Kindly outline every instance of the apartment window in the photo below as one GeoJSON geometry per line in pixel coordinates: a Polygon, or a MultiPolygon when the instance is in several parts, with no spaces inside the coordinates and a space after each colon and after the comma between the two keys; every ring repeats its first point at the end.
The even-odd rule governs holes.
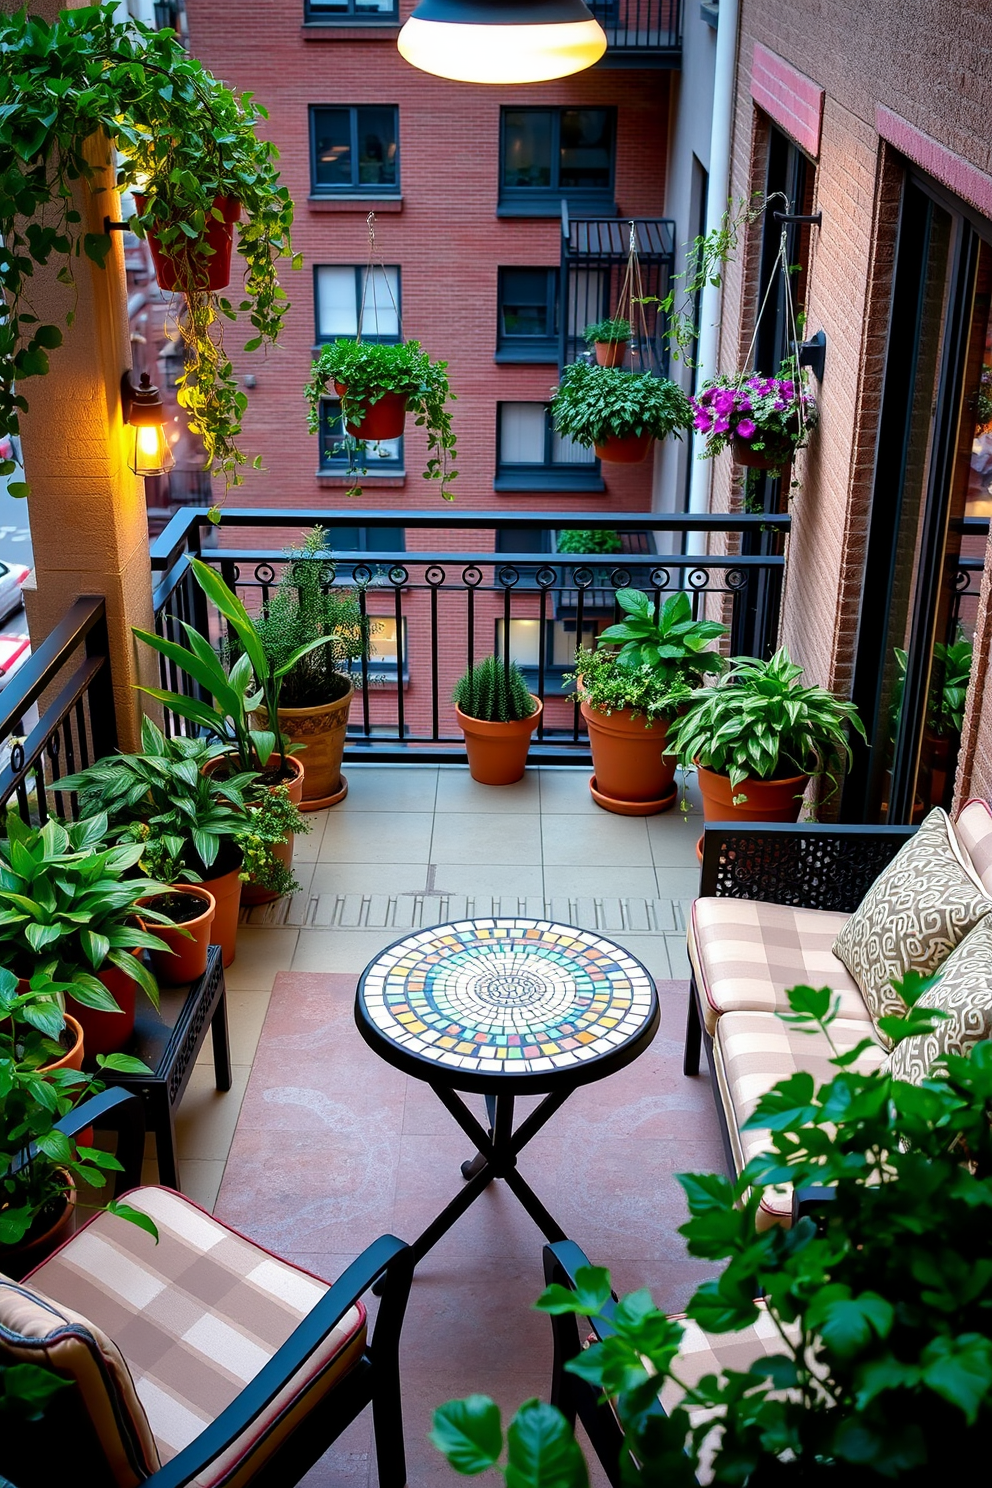
{"type": "MultiPolygon", "coordinates": [[[[555,695],[566,691],[561,682],[564,675],[573,671],[578,644],[576,619],[547,619],[544,624],[544,662],[545,695],[555,695]]],[[[541,647],[541,620],[537,618],[510,619],[510,655],[520,668],[532,690],[536,690],[540,677],[541,647]]],[[[596,636],[613,620],[611,616],[583,618],[581,645],[592,649],[596,636]]],[[[495,655],[503,656],[503,619],[495,621],[495,655]]]]}
{"type": "Polygon", "coordinates": [[[556,363],[558,354],[558,296],[559,270],[555,268],[531,268],[503,267],[498,272],[498,317],[496,361],[556,363]]]}
{"type": "Polygon", "coordinates": [[[574,208],[614,212],[614,168],[616,113],[614,109],[564,109],[504,108],[501,113],[501,174],[499,212],[504,215],[558,215],[562,197],[574,208]]]}
{"type": "Polygon", "coordinates": [[[405,530],[398,526],[335,526],[329,530],[329,541],[333,553],[346,552],[406,552],[405,530]]]}
{"type": "Polygon", "coordinates": [[[403,466],[403,438],[366,442],[364,456],[356,448],[356,441],[346,434],[339,399],[326,399],[321,401],[320,418],[320,473],[341,474],[363,471],[363,479],[378,476],[400,477],[405,474],[403,466]]]}
{"type": "Polygon", "coordinates": [[[496,491],[551,490],[598,491],[604,488],[597,460],[593,452],[554,432],[548,407],[543,403],[503,402],[497,407],[497,471],[494,486],[496,491]]]}
{"type": "MultiPolygon", "coordinates": [[[[371,632],[369,652],[369,674],[372,682],[396,683],[398,673],[399,651],[397,643],[397,618],[371,615],[371,632]]],[[[408,620],[403,616],[400,634],[402,641],[402,674],[404,683],[409,682],[408,620]]],[[[360,675],[361,667],[359,663],[352,665],[352,670],[360,675]]]]}
{"type": "Polygon", "coordinates": [[[315,268],[315,304],[316,338],[318,342],[356,337],[361,323],[361,334],[365,341],[394,342],[400,341],[400,269],[394,266],[375,266],[371,272],[364,266],[321,265],[315,268]]]}
{"type": "Polygon", "coordinates": [[[398,0],[304,0],[304,13],[306,21],[319,24],[335,24],[358,25],[374,23],[398,23],[398,0]]]}
{"type": "Polygon", "coordinates": [[[311,189],[314,195],[348,194],[370,195],[397,194],[399,190],[398,135],[398,110],[393,106],[373,105],[340,107],[312,107],[310,111],[311,141],[311,189]]]}

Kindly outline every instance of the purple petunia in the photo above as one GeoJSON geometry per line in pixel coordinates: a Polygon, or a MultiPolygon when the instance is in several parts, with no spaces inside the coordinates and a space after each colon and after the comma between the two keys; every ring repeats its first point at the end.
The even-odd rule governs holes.
{"type": "Polygon", "coordinates": [[[756,431],[756,426],[752,419],[743,418],[739,421],[736,428],[735,433],[742,438],[749,441],[754,435],[756,431]]]}

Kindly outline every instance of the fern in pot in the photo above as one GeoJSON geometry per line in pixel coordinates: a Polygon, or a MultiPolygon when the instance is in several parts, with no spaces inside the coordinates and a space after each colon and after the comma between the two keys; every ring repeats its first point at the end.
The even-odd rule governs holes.
{"type": "Polygon", "coordinates": [[[531,737],[541,718],[543,704],[531,694],[517,664],[511,660],[508,665],[499,656],[488,656],[468,669],[456,684],[453,695],[457,720],[464,733],[471,776],[476,781],[490,785],[509,784],[523,778],[531,737]]]}
{"type": "Polygon", "coordinates": [[[583,447],[593,447],[598,458],[611,463],[639,463],[646,458],[653,441],[675,434],[678,438],[692,423],[692,414],[688,398],[675,382],[646,373],[636,374],[614,367],[598,367],[580,361],[566,368],[552,397],[551,409],[555,430],[583,447]]]}

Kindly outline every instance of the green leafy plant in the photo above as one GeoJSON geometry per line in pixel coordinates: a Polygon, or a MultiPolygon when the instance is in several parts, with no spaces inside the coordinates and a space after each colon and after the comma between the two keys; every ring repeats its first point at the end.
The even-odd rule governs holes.
{"type": "Polygon", "coordinates": [[[587,345],[591,347],[597,342],[606,343],[628,342],[631,338],[632,330],[630,321],[623,317],[607,317],[586,326],[583,331],[583,337],[587,345]]]}
{"type": "Polygon", "coordinates": [[[297,892],[301,887],[278,851],[290,834],[305,834],[312,830],[311,823],[290,800],[288,789],[283,785],[260,791],[250,809],[247,820],[237,838],[244,855],[241,878],[261,889],[273,892],[281,896],[297,892]]]}
{"type": "Polygon", "coordinates": [[[319,525],[310,530],[300,547],[289,550],[286,556],[290,560],[268,604],[253,623],[271,667],[280,668],[288,661],[292,662],[282,681],[281,706],[288,708],[307,708],[328,704],[347,693],[351,666],[367,654],[375,623],[363,612],[356,589],[336,586],[336,564],[327,547],[327,530],[319,525]]]}
{"type": "Polygon", "coordinates": [[[691,425],[691,409],[686,395],[673,381],[647,373],[635,374],[622,369],[592,366],[584,362],[578,362],[565,369],[550,402],[555,430],[585,447],[602,444],[612,437],[619,438],[646,433],[659,440],[673,433],[678,437],[691,425]]]}
{"type": "Polygon", "coordinates": [[[64,995],[75,991],[73,982],[58,983],[43,971],[35,972],[30,978],[22,980],[6,967],[0,967],[0,1057],[10,1058],[25,1068],[35,1069],[60,1059],[66,1052],[59,1039],[66,1026],[62,1006],[64,995]]]}
{"type": "Polygon", "coordinates": [[[588,554],[599,553],[610,554],[622,551],[622,543],[618,532],[610,529],[569,529],[560,531],[557,536],[557,552],[562,553],[571,553],[588,554]]]}
{"type": "MultiPolygon", "coordinates": [[[[440,494],[446,500],[454,499],[450,486],[455,479],[456,440],[447,404],[456,396],[450,391],[446,362],[433,362],[417,341],[388,344],[340,339],[324,346],[314,363],[304,392],[309,408],[309,432],[318,432],[321,400],[328,396],[335,383],[344,390],[339,394],[345,424],[358,425],[365,409],[379,401],[384,394],[393,393],[403,396],[416,425],[425,428],[429,452],[423,478],[438,481],[440,494]]],[[[365,455],[367,440],[351,439],[351,446],[361,460],[365,455]]],[[[361,495],[361,486],[355,485],[348,495],[361,495]]]]}
{"type": "MultiPolygon", "coordinates": [[[[936,642],[933,648],[933,672],[927,707],[927,726],[935,737],[960,736],[963,728],[964,712],[973,659],[973,644],[958,624],[954,643],[936,642]]],[[[890,737],[894,741],[901,713],[907,663],[907,651],[897,647],[894,651],[898,669],[892,696],[890,712],[891,724],[890,737]]]]}
{"type": "Polygon", "coordinates": [[[531,716],[535,710],[535,701],[517,664],[511,660],[507,668],[501,656],[486,656],[466,671],[456,684],[452,700],[465,716],[485,721],[504,722],[521,720],[531,716]]]}
{"type": "MultiPolygon", "coordinates": [[[[847,731],[850,726],[865,740],[865,731],[854,704],[837,698],[825,688],[798,686],[802,671],[782,646],[769,661],[746,657],[733,658],[728,671],[711,686],[699,690],[671,734],[670,745],[685,767],[695,763],[728,777],[735,790],[748,779],[769,780],[807,774],[828,780],[836,791],[838,772],[851,762],[847,731]]],[[[734,801],[747,800],[743,794],[734,801]]]]}
{"type": "Polygon", "coordinates": [[[165,887],[157,881],[129,875],[141,857],[141,844],[106,846],[107,816],[101,813],[64,826],[53,817],[41,829],[26,825],[15,810],[7,812],[7,838],[0,842],[0,960],[17,976],[29,978],[40,970],[57,983],[73,983],[73,996],[83,1005],[108,1011],[119,1011],[117,1003],[95,974],[110,965],[138,984],[157,1009],[159,992],[154,978],[140,957],[131,953],[136,949],[167,949],[164,940],[138,925],[138,918],[153,924],[172,924],[166,915],[141,906],[139,901],[165,887]]]}
{"type": "MultiPolygon", "coordinates": [[[[81,1071],[53,1070],[42,1075],[8,1057],[0,1057],[0,1246],[16,1245],[56,1223],[73,1183],[94,1188],[104,1187],[106,1172],[122,1171],[115,1155],[84,1145],[55,1129],[55,1124],[82,1100],[104,1089],[102,1081],[81,1071]]],[[[98,1068],[128,1074],[151,1074],[146,1064],[131,1055],[97,1055],[98,1068]]],[[[157,1230],[150,1218],[122,1202],[111,1201],[103,1208],[137,1224],[157,1238],[157,1230]]]]}
{"type": "MultiPolygon", "coordinates": [[[[612,1303],[608,1272],[594,1266],[578,1270],[576,1291],[550,1286],[536,1304],[547,1313],[575,1313],[599,1320],[602,1339],[565,1366],[613,1401],[625,1435],[624,1480],[632,1488],[693,1484],[704,1461],[712,1482],[739,1485],[835,1482],[863,1488],[894,1482],[917,1485],[969,1475],[992,1426],[992,1266],[988,1254],[988,1218],[992,1202],[992,1041],[977,1044],[969,1057],[947,1055],[919,1086],[853,1068],[868,1039],[846,1054],[833,1053],[834,1077],[819,1087],[806,1071],[779,1082],[760,1102],[747,1126],[769,1131],[768,1150],[751,1160],[736,1182],[714,1174],[680,1174],[692,1218],[681,1229],[690,1254],[721,1269],[697,1289],[685,1313],[710,1334],[732,1336],[766,1311],[782,1337],[780,1349],[742,1369],[707,1375],[688,1389],[680,1380],[682,1323],[658,1311],[646,1290],[612,1303]],[[804,1216],[791,1228],[755,1229],[764,1190],[784,1183],[826,1195],[818,1217],[804,1216]],[[657,1408],[658,1389],[669,1379],[682,1391],[678,1405],[667,1416],[657,1408]],[[706,1412],[693,1425],[689,1410],[706,1412]]],[[[535,1488],[550,1481],[542,1470],[554,1463],[556,1488],[585,1488],[585,1468],[571,1449],[572,1431],[557,1412],[528,1401],[507,1432],[512,1488],[535,1488]]],[[[497,1463],[504,1443],[498,1408],[482,1396],[440,1407],[432,1438],[459,1472],[478,1472],[497,1463]]],[[[790,1022],[827,1038],[838,1006],[831,990],[799,987],[789,992],[790,1022]]],[[[936,1015],[915,1006],[928,983],[913,974],[897,985],[910,1014],[882,1021],[894,1043],[932,1029],[936,1015]]]]}
{"type": "Polygon", "coordinates": [[[664,297],[644,296],[637,303],[656,303],[666,322],[673,360],[682,360],[690,368],[697,365],[692,356],[699,336],[698,318],[700,293],[708,285],[721,286],[724,267],[736,254],[742,235],[749,225],[760,217],[769,204],[768,199],[756,197],[749,201],[741,198],[736,204],[730,202],[718,228],[698,236],[687,246],[684,268],[672,277],[669,293],[664,297]]]}
{"type": "Polygon", "coordinates": [[[239,853],[236,839],[245,826],[251,789],[260,778],[255,770],[226,776],[204,772],[204,766],[227,752],[227,744],[202,737],[177,736],[167,739],[151,719],[142,718],[142,754],[120,753],[100,759],[85,770],[59,781],[60,790],[78,793],[80,816],[106,814],[110,840],[141,844],[141,855],[135,868],[166,884],[202,881],[219,862],[239,853]]]}
{"type": "Polygon", "coordinates": [[[992,366],[986,363],[982,366],[978,388],[970,400],[974,411],[976,435],[987,433],[992,427],[992,366]]]}
{"type": "MultiPolygon", "coordinates": [[[[120,20],[117,5],[62,11],[51,25],[24,10],[0,19],[0,235],[7,250],[0,256],[0,288],[8,310],[0,326],[0,434],[17,432],[26,381],[48,371],[48,354],[62,343],[62,329],[35,316],[31,293],[35,267],[59,261],[58,279],[72,287],[75,261],[81,253],[102,267],[112,246],[109,235],[87,232],[71,193],[80,178],[99,190],[98,169],[116,164],[118,186],[137,189],[145,198],[142,211],[129,224],[140,235],[153,227],[166,250],[179,250],[178,274],[187,307],[176,323],[186,346],[185,368],[176,389],[193,431],[203,439],[209,465],[236,485],[245,457],[237,444],[246,401],[223,345],[222,325],[244,313],[253,327],[246,351],[277,341],[288,305],[277,276],[278,259],[291,255],[292,201],[277,177],[275,147],[256,133],[267,114],[250,96],[233,93],[184,50],[173,30],[155,31],[132,19],[120,20]],[[203,238],[218,196],[234,197],[242,206],[237,246],[244,261],[242,298],[236,303],[200,288],[212,250],[203,238]]],[[[26,495],[24,483],[14,483],[12,494],[26,495]]],[[[13,473],[8,460],[0,465],[0,474],[13,473]]]]}

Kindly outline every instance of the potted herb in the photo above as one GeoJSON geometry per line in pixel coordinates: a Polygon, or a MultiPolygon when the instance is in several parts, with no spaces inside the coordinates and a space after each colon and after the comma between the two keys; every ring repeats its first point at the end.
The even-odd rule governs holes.
{"type": "Polygon", "coordinates": [[[9,311],[0,359],[0,434],[16,432],[27,378],[47,372],[48,355],[63,339],[59,325],[38,323],[31,297],[34,266],[59,260],[59,277],[70,285],[80,251],[101,267],[112,245],[109,235],[89,232],[73,204],[73,185],[81,177],[95,191],[105,190],[107,170],[116,158],[118,186],[137,190],[138,215],[128,225],[152,240],[153,252],[172,258],[162,283],[185,294],[185,312],[175,318],[187,352],[177,394],[206,450],[208,464],[237,485],[245,457],[237,444],[246,400],[223,344],[224,323],[244,314],[251,325],[246,351],[277,341],[288,305],[277,278],[278,260],[291,254],[292,201],[277,177],[275,147],[257,134],[266,112],[247,95],[235,95],[185,51],[173,30],[156,31],[107,6],[62,11],[51,25],[24,10],[0,19],[0,48],[5,56],[0,83],[0,236],[9,250],[0,263],[0,286],[9,311]],[[232,303],[219,297],[218,265],[230,252],[233,223],[240,213],[239,244],[244,281],[232,303]],[[105,162],[95,164],[94,139],[105,152],[105,162]]]}
{"type": "Polygon", "coordinates": [[[693,619],[689,598],[682,590],[668,596],[656,617],[656,604],[637,589],[618,589],[615,599],[627,617],[599,635],[596,650],[580,649],[576,656],[576,673],[565,680],[576,682],[582,715],[588,728],[594,768],[589,787],[595,801],[606,810],[625,815],[652,815],[671,808],[676,799],[674,754],[666,752],[670,724],[706,675],[717,672],[725,665],[721,656],[707,647],[727,632],[720,622],[693,619]]]}
{"type": "Polygon", "coordinates": [[[0,841],[0,962],[22,979],[41,971],[57,982],[74,984],[68,1008],[83,1026],[87,1055],[116,1052],[126,1044],[134,1025],[136,993],[139,987],[158,1008],[158,985],[139,954],[142,949],[165,949],[165,943],[142,923],[169,924],[168,916],[141,907],[141,901],[165,886],[154,880],[130,875],[143,853],[140,843],[106,846],[107,816],[101,813],[64,826],[52,817],[41,829],[27,826],[14,810],[7,815],[7,839],[0,841]]]}
{"type": "Polygon", "coordinates": [[[468,669],[455,686],[453,697],[458,722],[464,733],[470,773],[474,780],[489,785],[507,785],[524,776],[531,737],[540,719],[544,704],[531,694],[517,664],[512,661],[507,666],[499,656],[488,656],[468,669]]]}
{"type": "MultiPolygon", "coordinates": [[[[271,668],[280,668],[289,660],[290,666],[283,676],[277,719],[280,732],[295,746],[307,749],[301,810],[316,810],[335,805],[348,793],[341,767],[349,710],[354,690],[350,667],[367,654],[372,625],[354,589],[335,585],[336,565],[326,546],[327,531],[318,525],[309,532],[300,548],[288,551],[289,562],[271,598],[254,625],[271,668]]],[[[269,716],[264,706],[257,711],[263,726],[268,725],[269,716]]]]}
{"type": "Polygon", "coordinates": [[[639,463],[645,459],[653,441],[674,434],[678,437],[691,423],[690,403],[681,388],[670,380],[647,373],[635,374],[618,368],[594,367],[580,361],[566,368],[550,403],[555,430],[585,447],[593,447],[598,458],[615,463],[639,463]]]}
{"type": "Polygon", "coordinates": [[[630,321],[623,317],[609,317],[586,326],[582,334],[586,345],[594,350],[597,366],[612,367],[622,366],[632,334],[630,321]]]}
{"type": "Polygon", "coordinates": [[[622,543],[618,532],[610,529],[566,529],[558,532],[556,547],[558,553],[597,554],[612,554],[622,551],[622,543]]]}
{"type": "MultiPolygon", "coordinates": [[[[438,481],[442,498],[453,500],[450,484],[455,478],[456,441],[447,404],[455,399],[449,388],[446,362],[433,362],[417,341],[388,344],[340,339],[324,346],[313,364],[305,395],[309,408],[309,432],[318,432],[321,400],[328,396],[331,385],[340,399],[346,434],[355,441],[358,455],[364,458],[367,442],[401,437],[407,412],[411,413],[417,426],[425,428],[429,451],[423,478],[438,481]]],[[[361,486],[354,486],[353,494],[361,495],[361,486]]]]}
{"type": "Polygon", "coordinates": [[[244,854],[242,873],[242,902],[249,906],[259,905],[298,891],[300,886],[292,871],[295,834],[309,832],[312,826],[300,813],[286,786],[273,786],[259,793],[251,806],[246,824],[238,839],[244,854]]]}
{"type": "Polygon", "coordinates": [[[707,436],[703,458],[713,458],[730,444],[736,463],[778,473],[790,463],[796,451],[807,443],[810,432],[819,420],[815,399],[786,363],[777,377],[765,377],[755,374],[737,373],[709,380],[691,401],[694,428],[707,436]]]}
{"type": "Polygon", "coordinates": [[[697,692],[673,731],[671,743],[683,766],[695,765],[703,797],[705,820],[796,821],[809,780],[826,779],[836,791],[838,773],[849,764],[851,756],[846,730],[852,726],[863,740],[866,733],[853,703],[842,700],[824,688],[798,686],[802,671],[782,646],[769,661],[747,657],[734,658],[728,670],[713,685],[697,692]]]}

